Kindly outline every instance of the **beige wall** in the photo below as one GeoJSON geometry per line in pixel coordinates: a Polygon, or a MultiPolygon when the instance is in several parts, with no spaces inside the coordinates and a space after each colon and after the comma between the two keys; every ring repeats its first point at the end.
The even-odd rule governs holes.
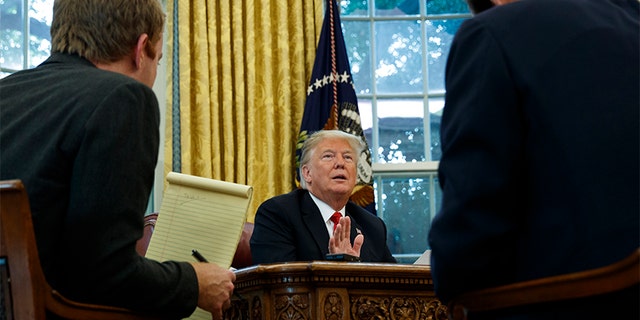
{"type": "Polygon", "coordinates": [[[167,81],[171,81],[167,77],[167,66],[168,59],[166,59],[168,54],[166,42],[167,40],[167,33],[165,30],[164,35],[164,43],[163,54],[165,58],[162,59],[158,67],[156,80],[153,89],[158,99],[160,111],[160,138],[158,160],[155,171],[155,178],[153,196],[153,211],[159,211],[161,203],[165,177],[164,170],[164,149],[166,120],[167,98],[167,81]]]}

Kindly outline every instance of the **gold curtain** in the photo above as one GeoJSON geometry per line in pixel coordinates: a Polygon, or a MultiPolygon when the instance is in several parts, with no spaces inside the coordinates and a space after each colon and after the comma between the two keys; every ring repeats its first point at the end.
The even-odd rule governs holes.
{"type": "Polygon", "coordinates": [[[168,0],[167,5],[167,58],[169,67],[166,122],[165,157],[165,175],[177,164],[180,172],[194,175],[250,185],[254,188],[253,199],[249,209],[248,221],[253,221],[255,211],[261,202],[275,195],[288,192],[295,187],[295,145],[304,109],[306,90],[313,65],[316,46],[322,24],[323,0],[282,1],[278,0],[192,0],[188,1],[168,0]],[[179,120],[174,124],[174,109],[179,110],[179,120]],[[174,82],[176,66],[178,79],[174,82]],[[175,49],[174,36],[179,44],[175,49]],[[179,58],[174,62],[174,52],[179,58]]]}

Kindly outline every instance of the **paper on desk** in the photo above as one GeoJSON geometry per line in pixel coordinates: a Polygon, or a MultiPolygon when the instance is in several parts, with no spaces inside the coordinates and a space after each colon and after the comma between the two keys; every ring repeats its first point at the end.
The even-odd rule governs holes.
{"type": "MultiPolygon", "coordinates": [[[[191,254],[194,249],[199,251],[209,262],[215,263],[224,268],[230,268],[245,223],[249,203],[252,196],[252,187],[218,180],[171,172],[167,176],[168,185],[165,191],[154,231],[145,257],[160,261],[172,260],[179,261],[195,261],[191,254]]],[[[197,307],[196,312],[188,319],[211,319],[211,314],[197,307]]]]}
{"type": "Polygon", "coordinates": [[[426,250],[414,263],[414,264],[423,265],[430,265],[430,258],[431,250],[426,250]]]}

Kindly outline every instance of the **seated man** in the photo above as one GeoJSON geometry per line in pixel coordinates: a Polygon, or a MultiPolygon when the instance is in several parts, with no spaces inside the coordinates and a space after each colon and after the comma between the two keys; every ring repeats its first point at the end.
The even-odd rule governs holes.
{"type": "Polygon", "coordinates": [[[396,262],[386,243],[386,226],[381,219],[349,200],[356,183],[356,168],[358,157],[365,146],[359,137],[337,130],[323,130],[315,133],[306,140],[303,146],[300,167],[302,188],[270,199],[261,204],[256,213],[254,230],[250,241],[253,264],[278,262],[324,260],[327,253],[345,253],[359,257],[362,262],[396,262]],[[337,212],[342,216],[339,220],[330,218],[337,212]]]}

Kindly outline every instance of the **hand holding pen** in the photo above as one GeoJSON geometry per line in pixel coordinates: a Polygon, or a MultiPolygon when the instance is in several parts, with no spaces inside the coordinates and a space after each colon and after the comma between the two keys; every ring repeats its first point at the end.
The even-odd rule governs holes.
{"type": "Polygon", "coordinates": [[[193,255],[198,262],[203,262],[207,263],[209,261],[200,254],[197,250],[193,249],[192,252],[192,257],[193,255]]]}
{"type": "Polygon", "coordinates": [[[207,259],[196,250],[192,250],[192,256],[202,263],[192,263],[192,265],[197,277],[198,287],[198,307],[211,312],[213,319],[222,319],[224,310],[228,309],[231,305],[231,297],[233,293],[235,277],[235,273],[221,267],[214,263],[207,263],[207,259]]]}

